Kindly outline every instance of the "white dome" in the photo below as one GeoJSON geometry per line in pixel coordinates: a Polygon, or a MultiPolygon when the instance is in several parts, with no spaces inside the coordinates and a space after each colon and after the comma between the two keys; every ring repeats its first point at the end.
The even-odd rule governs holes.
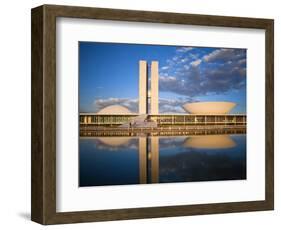
{"type": "Polygon", "coordinates": [[[183,105],[183,108],[188,112],[192,114],[210,114],[212,115],[217,114],[226,114],[230,112],[236,105],[236,103],[230,102],[197,102],[193,103],[187,103],[183,105]]]}
{"type": "Polygon", "coordinates": [[[128,114],[132,114],[132,112],[127,108],[123,106],[119,105],[112,105],[108,106],[104,108],[97,112],[99,113],[96,114],[103,114],[108,115],[106,114],[110,115],[113,114],[113,115],[117,114],[116,115],[128,114]]]}

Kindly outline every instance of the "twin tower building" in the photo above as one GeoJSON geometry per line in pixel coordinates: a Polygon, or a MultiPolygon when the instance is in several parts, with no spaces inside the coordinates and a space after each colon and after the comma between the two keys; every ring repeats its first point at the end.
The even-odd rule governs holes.
{"type": "Polygon", "coordinates": [[[145,60],[140,60],[139,63],[139,114],[147,114],[158,115],[159,111],[159,105],[158,101],[159,97],[159,78],[158,65],[158,61],[152,61],[150,66],[145,60]],[[149,87],[150,85],[150,90],[148,89],[149,87]],[[150,106],[150,111],[149,108],[149,104],[150,106]]]}

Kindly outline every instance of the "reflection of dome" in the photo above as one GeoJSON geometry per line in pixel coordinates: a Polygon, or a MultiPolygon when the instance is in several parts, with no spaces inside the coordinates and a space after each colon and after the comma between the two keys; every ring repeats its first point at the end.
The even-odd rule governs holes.
{"type": "Polygon", "coordinates": [[[132,114],[132,112],[127,108],[123,106],[119,105],[112,105],[108,106],[104,108],[97,112],[99,113],[96,114],[120,114],[118,115],[123,114],[132,114]]]}
{"type": "Polygon", "coordinates": [[[196,102],[194,103],[187,103],[183,105],[183,108],[188,112],[192,114],[226,114],[230,112],[236,105],[236,103],[228,102],[196,102]]]}
{"type": "Polygon", "coordinates": [[[198,148],[211,149],[216,149],[231,148],[236,146],[236,144],[231,138],[229,135],[204,135],[202,136],[194,136],[187,138],[183,145],[186,147],[198,148]]]}
{"type": "Polygon", "coordinates": [[[109,146],[115,147],[123,145],[127,145],[132,138],[130,137],[99,137],[98,140],[103,144],[109,146]]]}

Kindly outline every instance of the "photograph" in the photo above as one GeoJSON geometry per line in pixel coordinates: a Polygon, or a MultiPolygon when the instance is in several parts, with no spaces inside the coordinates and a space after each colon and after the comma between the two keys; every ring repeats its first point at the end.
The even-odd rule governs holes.
{"type": "Polygon", "coordinates": [[[130,185],[172,183],[206,182],[228,180],[247,180],[246,138],[247,114],[246,108],[247,83],[247,49],[223,47],[206,47],[142,44],[110,43],[89,41],[78,41],[79,83],[79,152],[79,187],[98,186],[130,185]]]}
{"type": "Polygon", "coordinates": [[[186,11],[181,7],[174,11],[161,10],[158,3],[152,11],[141,8],[106,7],[92,6],[55,5],[45,4],[31,8],[31,20],[24,20],[31,23],[31,112],[31,211],[30,220],[44,225],[173,217],[216,214],[274,210],[274,139],[274,33],[276,20],[272,17],[264,18],[245,12],[241,16],[233,11],[233,16],[227,11],[218,13],[205,11],[194,13],[187,6],[186,11]]]}

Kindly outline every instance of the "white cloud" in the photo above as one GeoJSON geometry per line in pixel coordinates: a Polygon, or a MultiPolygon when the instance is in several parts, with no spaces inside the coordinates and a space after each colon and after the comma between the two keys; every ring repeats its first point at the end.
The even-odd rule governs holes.
{"type": "Polygon", "coordinates": [[[112,105],[121,105],[126,107],[132,111],[133,112],[137,112],[138,105],[138,101],[137,99],[123,98],[108,98],[104,99],[96,99],[93,103],[94,109],[95,111],[93,112],[96,112],[105,107],[112,105]]]}
{"type": "Polygon", "coordinates": [[[202,61],[199,59],[198,59],[194,61],[189,64],[192,65],[194,67],[196,67],[201,64],[202,61]]]}
{"type": "Polygon", "coordinates": [[[165,70],[169,69],[169,66],[164,66],[160,68],[162,69],[160,70],[165,70]]]}
{"type": "MultiPolygon", "coordinates": [[[[108,98],[104,99],[97,99],[93,102],[94,108],[95,108],[93,112],[97,112],[101,109],[111,105],[121,105],[126,107],[131,111],[137,113],[138,111],[138,99],[122,98],[108,98]]],[[[183,113],[184,111],[182,107],[183,104],[194,101],[191,97],[181,97],[179,98],[173,99],[159,98],[159,109],[160,113],[183,113]]]]}
{"type": "Polygon", "coordinates": [[[184,69],[187,70],[191,67],[188,65],[184,65],[184,69]]]}
{"type": "Polygon", "coordinates": [[[241,53],[239,49],[238,49],[220,48],[222,49],[217,49],[212,52],[208,54],[203,57],[204,61],[209,62],[213,62],[221,60],[225,61],[229,60],[231,61],[242,58],[241,57],[241,53]]]}
{"type": "Polygon", "coordinates": [[[172,76],[164,76],[166,77],[162,76],[159,76],[159,81],[165,83],[169,83],[177,81],[177,78],[172,76]]]}
{"type": "Polygon", "coordinates": [[[181,53],[185,53],[192,50],[194,48],[192,47],[181,47],[177,49],[177,52],[181,53]]]}
{"type": "MultiPolygon", "coordinates": [[[[242,49],[217,49],[202,57],[194,59],[191,63],[184,63],[180,66],[174,64],[170,66],[169,72],[165,71],[161,72],[161,76],[159,80],[159,87],[162,92],[172,92],[181,95],[195,97],[210,94],[220,94],[231,90],[244,89],[246,85],[246,69],[243,63],[246,62],[246,50],[242,49]],[[200,65],[200,69],[196,67],[200,65]]],[[[187,55],[190,60],[190,53],[187,55]]],[[[184,56],[180,57],[184,59],[184,56]]]]}
{"type": "Polygon", "coordinates": [[[184,59],[183,57],[180,61],[183,63],[187,62],[189,60],[186,56],[184,59]]]}
{"type": "Polygon", "coordinates": [[[239,64],[243,64],[246,63],[246,59],[242,59],[238,61],[239,64]]]}

